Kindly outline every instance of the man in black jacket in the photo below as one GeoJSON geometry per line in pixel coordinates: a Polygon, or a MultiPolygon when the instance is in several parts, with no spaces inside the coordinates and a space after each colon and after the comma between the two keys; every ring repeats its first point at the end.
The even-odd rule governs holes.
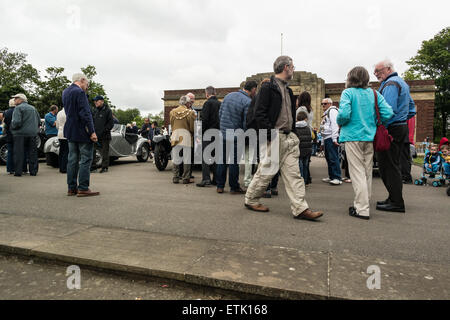
{"type": "Polygon", "coordinates": [[[114,122],[111,109],[106,105],[104,103],[104,99],[101,95],[94,98],[94,101],[96,108],[93,115],[95,130],[97,134],[98,138],[98,142],[94,149],[94,160],[95,158],[95,151],[96,149],[100,150],[102,157],[102,168],[100,173],[108,172],[109,160],[109,146],[111,139],[111,130],[114,126],[114,122]]]}
{"type": "MultiPolygon", "coordinates": [[[[217,99],[216,94],[216,88],[210,86],[205,89],[205,93],[207,100],[204,104],[201,111],[202,131],[202,136],[208,129],[220,129],[219,112],[221,102],[217,99]]],[[[207,164],[202,156],[202,182],[197,184],[198,187],[204,187],[218,184],[217,183],[215,178],[216,174],[216,167],[211,158],[207,164]],[[211,171],[213,175],[212,182],[211,179],[211,171]]],[[[203,150],[213,141],[208,141],[202,140],[202,148],[203,150]]]]}
{"type": "Polygon", "coordinates": [[[271,81],[263,84],[255,102],[255,111],[256,125],[259,130],[266,129],[269,137],[272,129],[277,131],[276,139],[268,144],[269,161],[262,160],[250,184],[245,196],[245,206],[250,210],[262,212],[266,212],[270,209],[261,204],[260,200],[278,168],[272,168],[272,161],[277,158],[271,154],[271,144],[278,142],[279,169],[285,185],[286,191],[291,203],[292,213],[295,219],[315,220],[321,217],[324,213],[311,211],[305,199],[305,185],[299,169],[299,140],[295,132],[295,113],[296,100],[287,82],[292,79],[295,69],[292,58],[286,56],[279,56],[274,63],[275,76],[271,76],[271,81]]]}

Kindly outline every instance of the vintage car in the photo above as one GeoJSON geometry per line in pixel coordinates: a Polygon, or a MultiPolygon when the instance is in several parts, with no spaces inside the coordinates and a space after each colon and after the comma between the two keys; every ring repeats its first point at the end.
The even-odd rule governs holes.
{"type": "MultiPolygon", "coordinates": [[[[124,125],[115,124],[111,132],[110,150],[109,151],[110,161],[114,161],[121,157],[136,156],[139,162],[145,162],[148,160],[150,153],[150,145],[148,140],[136,134],[130,133],[126,133],[126,126],[124,125]]],[[[47,141],[44,147],[44,151],[47,165],[58,167],[59,141],[57,137],[53,137],[47,141]]],[[[97,149],[93,163],[93,167],[100,167],[102,162],[102,158],[100,153],[97,149]]]]}
{"type": "MultiPolygon", "coordinates": [[[[45,156],[44,153],[44,145],[47,140],[45,133],[44,125],[45,121],[44,119],[41,119],[41,125],[37,136],[36,141],[38,152],[38,157],[41,158],[45,156]]],[[[7,150],[6,133],[4,130],[0,136],[0,164],[6,164],[8,151],[7,150]]]]}

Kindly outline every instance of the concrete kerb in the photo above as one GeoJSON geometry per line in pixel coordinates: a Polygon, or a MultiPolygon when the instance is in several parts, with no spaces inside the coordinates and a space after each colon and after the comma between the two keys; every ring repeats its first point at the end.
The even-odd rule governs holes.
{"type": "MultiPolygon", "coordinates": [[[[339,254],[330,261],[330,252],[306,252],[296,249],[223,241],[166,235],[147,232],[74,224],[73,232],[69,232],[70,223],[52,219],[32,218],[42,220],[34,226],[19,227],[21,217],[15,216],[13,226],[0,225],[0,231],[5,231],[0,239],[0,252],[64,263],[75,264],[82,267],[127,275],[131,274],[140,276],[179,281],[190,284],[203,286],[278,299],[400,299],[450,299],[450,289],[443,283],[450,283],[450,271],[444,266],[425,265],[406,261],[383,260],[339,254]],[[384,291],[370,291],[365,287],[368,276],[365,270],[367,266],[374,263],[381,265],[385,272],[384,276],[391,276],[383,280],[384,291]],[[46,225],[49,230],[56,230],[63,222],[66,230],[58,235],[49,235],[49,239],[42,240],[41,225],[46,225]],[[106,232],[111,236],[98,245],[92,241],[93,237],[103,236],[106,232]],[[66,245],[87,236],[86,240],[77,246],[66,245]],[[141,246],[147,241],[161,239],[153,246],[141,246]],[[190,248],[178,248],[181,243],[192,244],[190,248]],[[288,272],[290,266],[295,266],[295,272],[288,272]],[[136,246],[136,250],[129,251],[130,246],[136,246]],[[8,239],[8,234],[15,236],[8,239]],[[124,239],[130,243],[123,244],[124,239]],[[21,242],[21,234],[25,240],[21,242]]],[[[23,217],[24,221],[30,217],[23,217]]]]}

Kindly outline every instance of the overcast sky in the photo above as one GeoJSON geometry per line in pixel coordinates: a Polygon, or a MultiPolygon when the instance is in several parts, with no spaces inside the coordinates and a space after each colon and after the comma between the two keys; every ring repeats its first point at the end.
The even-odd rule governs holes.
{"type": "Polygon", "coordinates": [[[50,66],[63,66],[69,78],[83,66],[90,64],[97,68],[98,75],[95,79],[103,84],[112,103],[119,107],[138,107],[144,114],[163,111],[163,90],[174,89],[204,88],[209,85],[217,87],[236,87],[248,76],[258,73],[272,71],[272,63],[281,52],[280,35],[284,34],[284,54],[292,56],[297,71],[306,71],[315,73],[327,82],[344,82],[348,70],[357,65],[365,66],[372,73],[374,63],[389,57],[401,73],[407,69],[406,61],[417,53],[422,41],[431,38],[449,24],[450,0],[411,1],[305,0],[285,1],[261,0],[257,1],[181,0],[74,1],[70,0],[44,0],[40,1],[0,0],[0,47],[7,47],[10,51],[27,53],[29,62],[41,71],[50,66]]]}

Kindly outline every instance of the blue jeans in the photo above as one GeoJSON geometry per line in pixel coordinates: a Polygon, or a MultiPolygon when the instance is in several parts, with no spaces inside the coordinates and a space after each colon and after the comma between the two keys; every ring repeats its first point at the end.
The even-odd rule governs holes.
{"type": "Polygon", "coordinates": [[[217,187],[222,189],[225,187],[227,171],[227,168],[229,168],[229,184],[232,191],[240,189],[239,178],[239,165],[237,161],[237,142],[236,138],[234,142],[223,139],[222,144],[223,142],[223,164],[217,164],[216,175],[217,187]],[[234,148],[234,156],[232,160],[226,160],[230,157],[226,150],[228,144],[228,149],[234,148]]]}
{"type": "Polygon", "coordinates": [[[337,146],[333,143],[332,138],[329,138],[324,141],[325,156],[328,166],[328,170],[329,178],[332,180],[336,179],[341,180],[341,172],[339,156],[339,146],[337,146]]]}
{"type": "Polygon", "coordinates": [[[90,177],[90,169],[93,158],[93,143],[89,142],[90,143],[69,142],[69,151],[67,169],[67,181],[69,190],[75,190],[86,191],[89,189],[90,177]]]}
{"type": "Polygon", "coordinates": [[[303,178],[305,182],[305,184],[308,184],[310,174],[309,171],[309,165],[311,156],[309,154],[308,156],[299,158],[299,166],[301,175],[303,178]]]}

